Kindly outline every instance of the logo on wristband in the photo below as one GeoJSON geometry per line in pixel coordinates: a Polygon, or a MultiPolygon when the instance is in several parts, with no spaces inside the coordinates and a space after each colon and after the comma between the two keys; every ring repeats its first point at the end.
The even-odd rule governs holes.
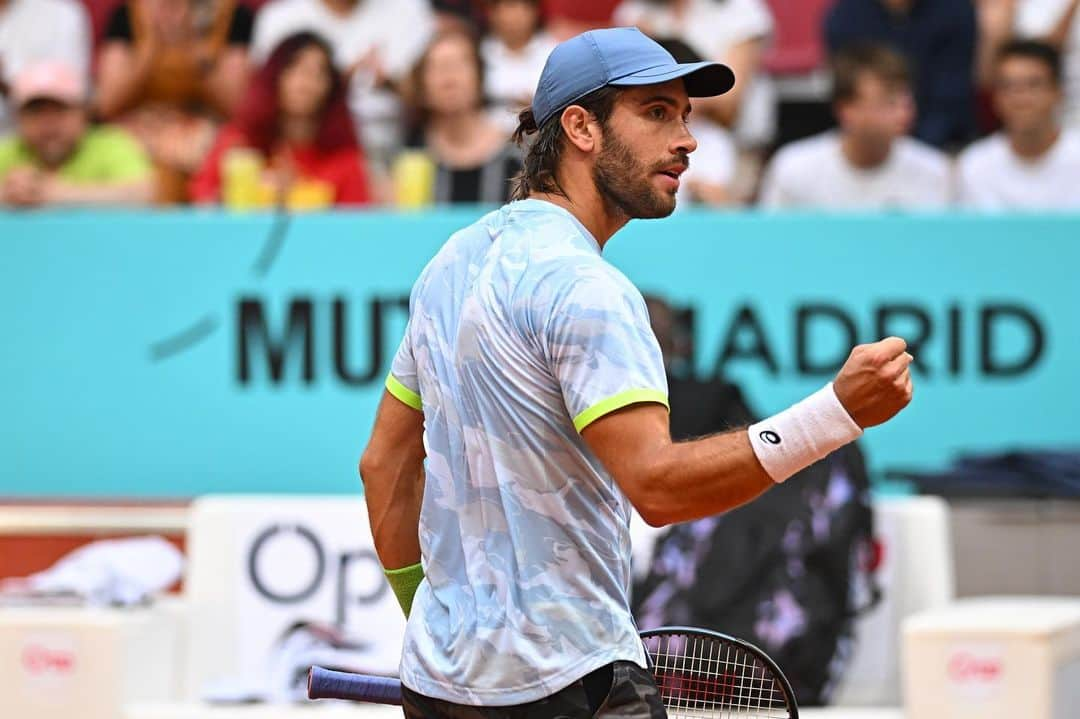
{"type": "Polygon", "coordinates": [[[764,430],[759,435],[760,439],[765,442],[773,445],[777,445],[781,444],[781,437],[776,432],[769,430],[764,430]]]}

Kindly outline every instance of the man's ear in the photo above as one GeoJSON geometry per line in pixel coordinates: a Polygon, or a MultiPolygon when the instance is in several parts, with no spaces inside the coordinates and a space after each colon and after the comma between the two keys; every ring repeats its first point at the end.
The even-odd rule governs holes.
{"type": "Polygon", "coordinates": [[[585,153],[590,153],[597,149],[599,142],[599,128],[591,113],[581,106],[571,105],[563,111],[560,121],[568,141],[579,150],[585,153]]]}

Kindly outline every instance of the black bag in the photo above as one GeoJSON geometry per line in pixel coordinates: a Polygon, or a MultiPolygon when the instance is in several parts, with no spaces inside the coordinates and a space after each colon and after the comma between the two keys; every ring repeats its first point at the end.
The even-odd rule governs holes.
{"type": "MultiPolygon", "coordinates": [[[[642,630],[670,624],[709,628],[751,641],[773,657],[791,682],[800,704],[825,705],[850,654],[854,616],[875,603],[878,593],[870,569],[873,563],[872,522],[868,476],[859,447],[851,444],[787,480],[749,504],[725,514],[671,527],[658,541],[648,574],[633,591],[633,610],[642,630]]],[[[700,407],[705,396],[726,396],[731,403],[721,410],[741,424],[750,413],[737,390],[709,391],[702,387],[696,393],[672,391],[673,428],[679,395],[697,395],[700,407]]]]}

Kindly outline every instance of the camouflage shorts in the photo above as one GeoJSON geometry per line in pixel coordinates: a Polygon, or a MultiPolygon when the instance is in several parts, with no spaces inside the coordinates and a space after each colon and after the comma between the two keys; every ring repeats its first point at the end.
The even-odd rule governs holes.
{"type": "Polygon", "coordinates": [[[403,687],[403,708],[406,719],[592,719],[666,719],[667,715],[661,701],[657,687],[650,673],[630,662],[619,661],[597,670],[560,691],[546,698],[525,704],[506,707],[481,707],[461,705],[425,697],[403,687]]]}

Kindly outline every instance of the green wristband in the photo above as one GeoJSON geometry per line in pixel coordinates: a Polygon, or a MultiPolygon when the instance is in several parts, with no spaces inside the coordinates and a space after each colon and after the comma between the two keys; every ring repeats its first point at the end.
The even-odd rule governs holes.
{"type": "Polygon", "coordinates": [[[384,573],[406,617],[408,617],[410,613],[414,596],[424,576],[422,565],[418,563],[404,568],[389,570],[384,569],[384,573]]]}

